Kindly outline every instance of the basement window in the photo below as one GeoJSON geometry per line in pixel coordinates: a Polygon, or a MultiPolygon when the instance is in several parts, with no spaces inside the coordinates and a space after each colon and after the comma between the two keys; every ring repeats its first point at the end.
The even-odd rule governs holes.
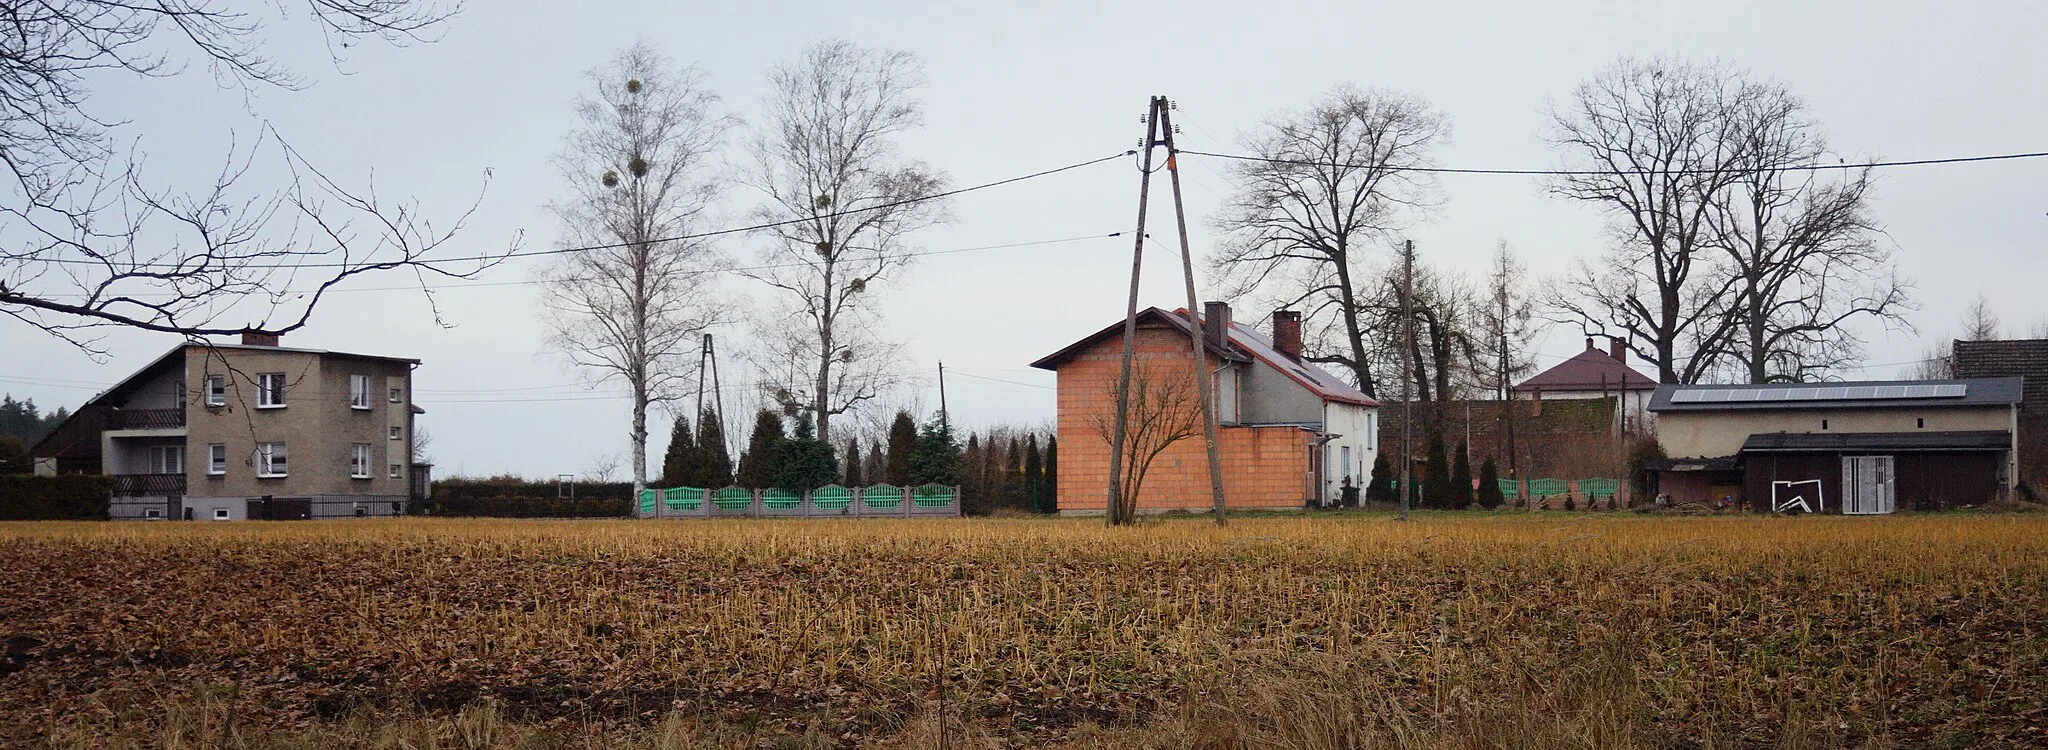
{"type": "Polygon", "coordinates": [[[213,520],[221,521],[230,520],[230,513],[229,509],[223,508],[217,508],[213,510],[213,520]]]}
{"type": "Polygon", "coordinates": [[[163,519],[163,510],[158,508],[149,508],[145,510],[145,518],[150,519],[163,519]]]}

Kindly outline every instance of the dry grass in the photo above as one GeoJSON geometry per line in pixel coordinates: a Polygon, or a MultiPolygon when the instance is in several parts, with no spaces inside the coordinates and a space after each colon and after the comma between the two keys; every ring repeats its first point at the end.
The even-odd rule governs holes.
{"type": "Polygon", "coordinates": [[[1714,518],[1452,514],[1401,524],[1375,516],[1240,519],[1222,531],[1196,519],[1107,531],[1089,520],[548,522],[403,520],[281,524],[0,524],[0,743],[87,747],[379,747],[1013,746],[1063,743],[1078,747],[2019,747],[2048,745],[2048,520],[2037,516],[1714,518]]]}

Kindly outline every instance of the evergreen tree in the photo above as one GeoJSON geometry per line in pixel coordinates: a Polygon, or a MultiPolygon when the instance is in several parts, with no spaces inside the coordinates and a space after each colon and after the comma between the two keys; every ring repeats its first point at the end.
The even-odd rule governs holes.
{"type": "Polygon", "coordinates": [[[687,486],[695,473],[698,458],[688,417],[679,417],[675,420],[668,446],[664,454],[660,482],[664,487],[687,486]]]}
{"type": "Polygon", "coordinates": [[[1452,461],[1449,489],[1450,489],[1448,509],[1464,510],[1472,505],[1474,491],[1471,468],[1466,444],[1462,440],[1452,461]]]}
{"type": "Polygon", "coordinates": [[[857,439],[850,439],[847,444],[844,462],[843,481],[844,486],[851,487],[859,487],[864,485],[865,479],[863,475],[864,465],[857,439]]]}
{"type": "Polygon", "coordinates": [[[909,454],[909,480],[912,485],[921,485],[930,483],[955,484],[960,481],[961,448],[955,440],[949,422],[942,416],[927,423],[919,432],[909,454]]]}
{"type": "Polygon", "coordinates": [[[985,450],[977,435],[971,433],[962,457],[964,469],[961,480],[962,504],[963,513],[979,515],[985,513],[991,502],[983,461],[985,450]]]}
{"type": "Polygon", "coordinates": [[[1013,437],[1007,440],[1007,458],[1003,466],[1001,477],[1001,485],[1003,489],[1003,506],[1013,508],[1028,507],[1024,495],[1022,451],[1020,442],[1013,437]]]}
{"type": "Polygon", "coordinates": [[[887,455],[883,478],[886,483],[898,486],[908,486],[912,480],[911,459],[918,436],[917,426],[908,412],[899,410],[892,423],[888,435],[887,455]]]}
{"type": "Polygon", "coordinates": [[[715,411],[707,407],[699,418],[695,458],[690,478],[687,486],[716,489],[734,484],[733,467],[722,427],[715,411]]]}
{"type": "Polygon", "coordinates": [[[1024,457],[1023,483],[1025,488],[1026,503],[1032,512],[1043,512],[1045,490],[1043,484],[1043,460],[1035,433],[1027,436],[1024,457]]]}
{"type": "Polygon", "coordinates": [[[863,473],[864,479],[870,484],[877,484],[886,481],[886,453],[880,441],[871,441],[868,452],[865,457],[866,463],[863,473]]]}
{"type": "Polygon", "coordinates": [[[15,474],[33,474],[34,462],[29,450],[19,438],[12,435],[0,435],[0,475],[15,474]]]}
{"type": "Polygon", "coordinates": [[[48,414],[41,414],[33,399],[15,401],[9,394],[0,398],[0,436],[12,436],[19,439],[24,445],[32,446],[71,415],[63,406],[48,414]]]}
{"type": "Polygon", "coordinates": [[[1058,477],[1057,443],[1056,436],[1049,437],[1045,453],[1044,480],[1046,497],[1043,512],[1050,513],[1056,513],[1058,509],[1058,477]]]}
{"type": "Polygon", "coordinates": [[[1393,503],[1398,500],[1393,486],[1394,478],[1386,453],[1380,452],[1376,456],[1372,467],[1368,485],[1365,489],[1366,501],[1375,503],[1393,503]]]}
{"type": "Polygon", "coordinates": [[[1481,465],[1477,495],[1477,503],[1484,508],[1490,510],[1497,508],[1506,502],[1499,485],[1499,477],[1497,460],[1490,456],[1481,465]]]}
{"type": "Polygon", "coordinates": [[[1449,506],[1451,495],[1451,483],[1449,461],[1445,446],[1440,435],[1433,435],[1428,442],[1426,457],[1427,462],[1421,487],[1422,491],[1422,507],[1440,510],[1449,506]]]}
{"type": "Polygon", "coordinates": [[[803,415],[796,417],[795,435],[780,440],[775,450],[772,487],[799,492],[808,492],[833,482],[838,477],[838,469],[829,446],[818,438],[810,420],[803,415]]]}
{"type": "Polygon", "coordinates": [[[778,465],[776,453],[785,436],[781,416],[773,410],[763,409],[758,412],[747,450],[742,454],[735,482],[740,486],[752,489],[768,489],[774,480],[774,468],[778,465]]]}

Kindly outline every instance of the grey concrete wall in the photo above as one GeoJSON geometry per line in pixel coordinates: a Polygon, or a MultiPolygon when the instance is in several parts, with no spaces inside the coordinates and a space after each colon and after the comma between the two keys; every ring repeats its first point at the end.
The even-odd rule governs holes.
{"type": "Polygon", "coordinates": [[[1241,389],[1243,422],[1249,424],[1291,423],[1321,425],[1325,417],[1323,400],[1287,375],[1263,363],[1255,362],[1244,368],[1245,375],[1241,389]]]}
{"type": "Polygon", "coordinates": [[[188,410],[188,493],[203,498],[297,497],[404,498],[408,487],[410,431],[410,367],[403,362],[280,350],[187,347],[186,381],[201,384],[208,373],[229,375],[227,406],[206,408],[196,392],[188,410]],[[265,442],[285,442],[289,475],[280,479],[257,477],[256,444],[265,442]],[[286,372],[287,382],[284,408],[257,408],[256,375],[265,372],[286,372]],[[370,376],[370,399],[367,409],[351,408],[348,377],[354,373],[370,376]],[[351,446],[358,443],[371,446],[370,478],[356,479],[350,476],[351,446]],[[217,443],[227,446],[228,466],[224,476],[206,474],[208,446],[217,443]],[[402,388],[402,403],[389,402],[388,388],[402,388]],[[389,477],[389,465],[401,465],[399,478],[389,477]],[[400,439],[390,439],[389,428],[400,426],[400,439]]]}
{"type": "Polygon", "coordinates": [[[1767,411],[1757,410],[1736,410],[1705,412],[1663,412],[1657,419],[1657,436],[1667,455],[1673,458],[1701,458],[1734,455],[1752,433],[1824,433],[1921,432],[2011,430],[2009,407],[2001,405],[1988,407],[1831,409],[1767,411]]]}

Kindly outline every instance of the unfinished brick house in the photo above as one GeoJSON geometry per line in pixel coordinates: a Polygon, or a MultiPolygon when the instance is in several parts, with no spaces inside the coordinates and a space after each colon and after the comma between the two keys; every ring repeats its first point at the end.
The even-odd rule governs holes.
{"type": "MultiPolygon", "coordinates": [[[[1364,486],[1376,455],[1379,403],[1326,371],[1302,360],[1300,313],[1276,311],[1271,339],[1232,322],[1228,305],[1209,302],[1203,315],[1204,366],[1212,370],[1219,427],[1219,449],[1227,508],[1236,509],[1294,509],[1337,502],[1344,485],[1364,486]]],[[[1110,450],[1107,427],[1115,414],[1116,386],[1122,352],[1121,320],[1031,364],[1057,373],[1057,432],[1061,448],[1057,506],[1066,514],[1101,514],[1107,507],[1110,450]]],[[[1170,444],[1153,463],[1135,503],[1139,512],[1208,511],[1211,498],[1204,443],[1198,428],[1193,437],[1170,444]]],[[[1136,359],[1146,378],[1193,380],[1192,325],[1186,312],[1148,308],[1137,316],[1136,359]]]]}

